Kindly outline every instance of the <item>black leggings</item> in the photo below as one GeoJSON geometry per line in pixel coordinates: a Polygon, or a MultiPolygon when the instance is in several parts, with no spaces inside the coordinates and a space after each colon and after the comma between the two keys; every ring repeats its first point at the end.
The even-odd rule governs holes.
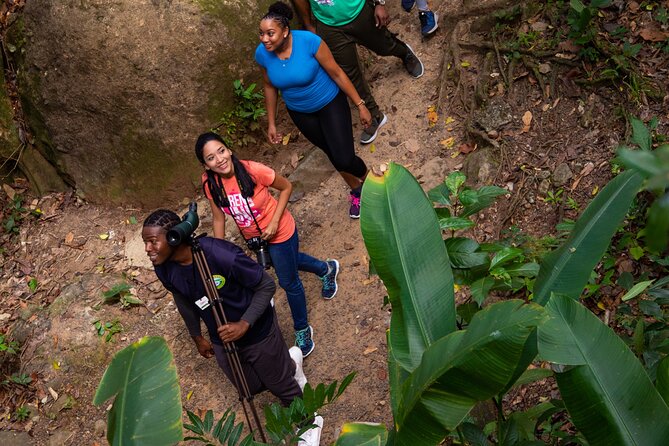
{"type": "Polygon", "coordinates": [[[321,109],[312,113],[306,113],[288,110],[293,122],[309,141],[324,151],[335,168],[340,172],[345,172],[362,179],[367,172],[367,168],[363,160],[355,154],[352,126],[351,112],[345,93],[341,92],[329,103],[321,109]]]}

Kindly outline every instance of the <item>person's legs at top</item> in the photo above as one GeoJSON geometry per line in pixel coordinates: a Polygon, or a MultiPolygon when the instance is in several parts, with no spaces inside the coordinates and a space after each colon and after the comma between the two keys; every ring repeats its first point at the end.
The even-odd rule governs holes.
{"type": "Polygon", "coordinates": [[[285,292],[291,312],[296,339],[296,344],[302,351],[305,358],[313,351],[315,345],[312,339],[313,330],[308,323],[305,291],[298,273],[298,237],[296,230],[291,238],[281,243],[269,243],[269,252],[280,285],[285,292]]]}
{"type": "Polygon", "coordinates": [[[418,9],[419,18],[421,29],[421,33],[424,37],[428,37],[434,34],[438,27],[438,14],[437,14],[430,10],[427,0],[416,0],[416,4],[418,9]]]}
{"type": "Polygon", "coordinates": [[[344,33],[357,43],[362,45],[381,56],[394,56],[401,59],[407,72],[415,78],[421,77],[424,73],[424,66],[420,60],[409,46],[404,42],[400,40],[386,27],[380,28],[376,27],[376,21],[374,13],[374,6],[372,2],[367,2],[355,19],[349,23],[340,27],[344,33]]]}
{"type": "Polygon", "coordinates": [[[359,59],[355,41],[346,34],[345,30],[340,27],[333,27],[317,21],[317,29],[319,34],[328,46],[333,55],[334,59],[347,75],[353,84],[358,93],[364,101],[372,116],[372,122],[370,126],[362,131],[359,141],[363,144],[371,143],[376,137],[378,133],[378,129],[387,122],[387,117],[380,109],[373,96],[369,85],[364,75],[361,63],[359,59]]]}

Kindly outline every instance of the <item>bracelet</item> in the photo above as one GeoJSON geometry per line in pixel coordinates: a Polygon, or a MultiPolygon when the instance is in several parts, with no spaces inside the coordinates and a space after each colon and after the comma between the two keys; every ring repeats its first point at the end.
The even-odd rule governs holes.
{"type": "Polygon", "coordinates": [[[360,106],[365,104],[366,102],[365,103],[364,99],[361,99],[359,103],[356,104],[356,107],[360,107],[360,106]]]}

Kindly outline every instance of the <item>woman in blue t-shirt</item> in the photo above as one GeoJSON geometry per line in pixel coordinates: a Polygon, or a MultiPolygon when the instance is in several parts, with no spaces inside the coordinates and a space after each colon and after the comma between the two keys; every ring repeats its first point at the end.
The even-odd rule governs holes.
{"type": "Polygon", "coordinates": [[[371,115],[364,102],[349,79],[334,59],[329,49],[319,36],[307,31],[290,31],[289,22],[293,16],[291,8],[283,2],[275,2],[260,22],[259,37],[261,42],[256,49],[255,58],[261,68],[264,80],[265,101],[268,115],[268,137],[271,143],[281,143],[282,136],[277,131],[275,122],[278,93],[280,91],[293,122],[309,141],[324,151],[351,189],[350,196],[351,203],[349,214],[351,218],[359,218],[361,188],[368,171],[364,161],[355,154],[351,115],[347,97],[358,107],[361,123],[366,128],[371,122],[371,115]]]}

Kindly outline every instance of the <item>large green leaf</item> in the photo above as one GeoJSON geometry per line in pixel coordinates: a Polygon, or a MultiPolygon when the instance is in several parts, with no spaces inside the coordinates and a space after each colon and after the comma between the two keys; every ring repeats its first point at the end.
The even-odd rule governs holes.
{"type": "Polygon", "coordinates": [[[388,432],[383,424],[369,423],[347,423],[342,426],[340,435],[335,443],[335,446],[382,446],[386,444],[388,436],[388,432]]]}
{"type": "Polygon", "coordinates": [[[479,244],[472,239],[464,237],[454,237],[445,239],[445,244],[451,264],[455,268],[471,268],[489,264],[489,259],[488,254],[479,250],[479,244]]]}
{"type": "Polygon", "coordinates": [[[591,445],[662,445],[669,439],[669,409],[655,388],[643,367],[621,338],[581,304],[566,296],[553,295],[546,306],[550,318],[539,327],[538,345],[540,358],[554,363],[568,366],[563,373],[556,373],[556,378],[562,397],[574,423],[591,445]]]}
{"type": "Polygon", "coordinates": [[[545,310],[536,304],[525,304],[519,300],[508,300],[491,305],[475,314],[467,330],[455,332],[439,340],[426,350],[422,361],[402,386],[402,396],[395,421],[396,429],[395,445],[435,445],[460,424],[477,402],[486,400],[498,394],[516,373],[517,366],[525,349],[527,339],[544,318],[545,310]]]}
{"type": "Polygon", "coordinates": [[[542,305],[547,302],[552,292],[577,299],[585,287],[591,272],[606,250],[612,237],[625,216],[643,181],[643,176],[633,171],[626,171],[610,181],[590,204],[576,223],[568,238],[562,246],[548,255],[542,262],[534,287],[534,301],[542,305]]]}
{"type": "Polygon", "coordinates": [[[117,353],[105,372],[94,397],[93,403],[98,406],[115,395],[115,400],[108,414],[108,426],[107,439],[111,445],[165,445],[174,444],[182,439],[182,410],[178,380],[175,366],[172,355],[163,337],[145,337],[117,353]]]}
{"type": "Polygon", "coordinates": [[[379,276],[385,285],[392,307],[391,326],[389,336],[389,344],[399,365],[409,371],[413,370],[419,363],[425,349],[437,340],[456,330],[453,279],[448,256],[434,210],[417,181],[403,166],[392,163],[381,177],[370,173],[364,183],[361,206],[361,230],[367,250],[379,276]]]}
{"type": "Polygon", "coordinates": [[[659,362],[656,373],[656,387],[658,391],[664,400],[669,406],[669,356],[667,356],[659,362]]]}

